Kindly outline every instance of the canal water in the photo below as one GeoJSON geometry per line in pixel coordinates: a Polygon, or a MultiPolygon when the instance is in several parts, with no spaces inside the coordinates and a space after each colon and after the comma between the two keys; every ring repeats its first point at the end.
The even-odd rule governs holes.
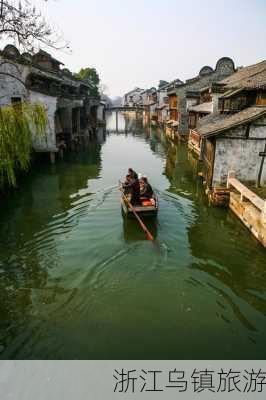
{"type": "Polygon", "coordinates": [[[264,250],[230,211],[210,207],[197,176],[198,166],[196,160],[188,153],[185,145],[168,143],[161,130],[154,127],[143,127],[141,121],[126,119],[120,114],[117,122],[115,115],[109,115],[106,133],[100,131],[97,143],[92,143],[89,149],[71,155],[54,166],[46,164],[36,165],[20,183],[20,189],[1,204],[0,217],[0,357],[16,359],[238,359],[261,359],[266,357],[266,259],[264,250]],[[147,241],[136,221],[122,219],[117,181],[125,175],[129,166],[149,176],[160,197],[160,208],[157,220],[147,223],[156,239],[154,243],[147,241]]]}

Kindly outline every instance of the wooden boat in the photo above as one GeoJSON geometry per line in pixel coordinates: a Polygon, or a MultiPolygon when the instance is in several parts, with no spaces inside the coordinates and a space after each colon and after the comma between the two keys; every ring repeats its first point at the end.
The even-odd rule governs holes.
{"type": "MultiPolygon", "coordinates": [[[[157,215],[158,211],[158,198],[155,194],[150,200],[148,199],[141,201],[141,204],[135,205],[134,208],[135,212],[141,217],[153,217],[157,215]]],[[[121,200],[122,210],[125,216],[134,217],[134,213],[133,212],[130,208],[127,202],[125,201],[123,192],[122,191],[121,200]]]]}

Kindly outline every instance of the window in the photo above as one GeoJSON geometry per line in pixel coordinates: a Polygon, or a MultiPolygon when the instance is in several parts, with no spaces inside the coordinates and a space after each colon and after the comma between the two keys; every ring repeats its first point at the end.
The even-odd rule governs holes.
{"type": "Polygon", "coordinates": [[[231,106],[230,102],[231,103],[230,99],[225,99],[224,104],[224,110],[229,111],[230,109],[230,104],[231,106]]]}
{"type": "Polygon", "coordinates": [[[189,117],[189,128],[195,128],[196,126],[196,115],[194,114],[190,114],[189,117]]]}
{"type": "Polygon", "coordinates": [[[11,97],[11,103],[15,110],[20,111],[22,111],[22,101],[21,97],[11,97]]]}
{"type": "Polygon", "coordinates": [[[260,93],[259,93],[257,97],[256,104],[259,105],[266,105],[266,93],[264,92],[260,93]]]}

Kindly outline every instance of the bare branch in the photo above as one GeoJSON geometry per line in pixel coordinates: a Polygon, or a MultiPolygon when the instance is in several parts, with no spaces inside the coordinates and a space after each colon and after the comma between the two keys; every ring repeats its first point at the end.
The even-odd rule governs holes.
{"type": "Polygon", "coordinates": [[[59,50],[60,49],[68,48],[66,41],[51,27],[43,17],[40,11],[36,10],[35,6],[32,6],[29,0],[0,0],[0,38],[12,40],[12,42],[22,48],[27,52],[32,53],[36,50],[36,46],[40,43],[45,46],[59,50]]]}

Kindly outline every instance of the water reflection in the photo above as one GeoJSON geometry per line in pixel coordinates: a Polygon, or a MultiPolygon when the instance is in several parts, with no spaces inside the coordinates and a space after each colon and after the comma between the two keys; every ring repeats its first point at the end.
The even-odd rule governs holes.
{"type": "Polygon", "coordinates": [[[209,206],[197,173],[200,166],[182,143],[173,144],[167,140],[161,130],[151,125],[142,126],[142,121],[118,114],[118,129],[116,115],[110,115],[106,132],[102,130],[98,132],[98,141],[90,143],[89,149],[72,154],[52,167],[48,165],[37,165],[21,184],[21,189],[3,204],[0,212],[0,357],[5,358],[174,358],[265,358],[266,300],[265,252],[230,212],[209,206]],[[160,209],[157,220],[147,221],[148,227],[156,238],[155,243],[149,242],[135,220],[122,218],[117,182],[126,172],[129,166],[149,176],[159,196],[160,209]]]}
{"type": "MultiPolygon", "coordinates": [[[[124,239],[126,242],[130,242],[147,240],[144,231],[141,229],[137,220],[132,218],[124,217],[123,218],[123,231],[124,239]]],[[[158,223],[156,218],[146,218],[144,222],[146,226],[156,240],[157,237],[157,223],[158,223]]]]}

